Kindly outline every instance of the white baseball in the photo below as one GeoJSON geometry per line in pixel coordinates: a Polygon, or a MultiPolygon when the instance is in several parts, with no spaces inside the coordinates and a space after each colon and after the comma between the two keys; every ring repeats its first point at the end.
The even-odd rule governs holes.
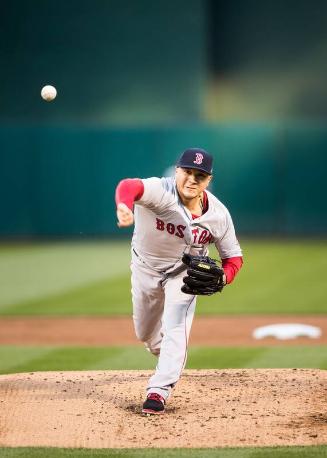
{"type": "Polygon", "coordinates": [[[45,100],[49,102],[55,99],[56,95],[57,95],[57,91],[55,87],[50,85],[47,85],[43,87],[41,91],[41,97],[45,100]]]}

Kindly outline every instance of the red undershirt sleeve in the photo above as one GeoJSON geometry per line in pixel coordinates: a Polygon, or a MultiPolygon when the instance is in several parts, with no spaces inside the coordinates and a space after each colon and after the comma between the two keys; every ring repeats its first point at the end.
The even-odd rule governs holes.
{"type": "Polygon", "coordinates": [[[226,283],[229,284],[233,281],[236,275],[240,269],[243,263],[243,258],[241,257],[233,257],[231,258],[227,258],[222,260],[222,266],[224,270],[226,277],[226,283]]]}
{"type": "Polygon", "coordinates": [[[141,179],[135,178],[137,179],[125,179],[121,181],[118,185],[116,189],[115,196],[116,205],[122,203],[126,204],[128,208],[133,209],[134,202],[138,200],[143,196],[144,190],[144,185],[141,179]]]}

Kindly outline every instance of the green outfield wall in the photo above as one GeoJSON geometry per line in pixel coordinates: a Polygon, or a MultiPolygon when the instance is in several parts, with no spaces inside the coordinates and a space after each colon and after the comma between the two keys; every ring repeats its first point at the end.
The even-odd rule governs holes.
{"type": "Polygon", "coordinates": [[[312,127],[300,124],[287,126],[273,125],[196,125],[184,127],[135,129],[124,129],[32,127],[0,127],[0,183],[1,203],[0,236],[5,237],[104,236],[127,232],[118,230],[115,216],[114,191],[119,180],[125,177],[139,177],[162,176],[169,167],[173,165],[181,151],[187,147],[198,146],[208,149],[215,156],[215,171],[212,190],[230,209],[239,232],[250,234],[303,235],[327,235],[327,210],[325,186],[325,174],[327,163],[327,129],[323,127],[312,127]]]}
{"type": "Polygon", "coordinates": [[[171,122],[200,119],[206,79],[206,0],[179,0],[173,3],[162,0],[71,0],[67,1],[49,0],[3,0],[1,4],[0,27],[0,51],[1,73],[0,98],[0,122],[49,124],[66,123],[99,125],[138,123],[142,125],[149,122],[171,122]],[[45,84],[53,84],[58,92],[56,103],[46,104],[41,100],[40,91],[45,84]]]}

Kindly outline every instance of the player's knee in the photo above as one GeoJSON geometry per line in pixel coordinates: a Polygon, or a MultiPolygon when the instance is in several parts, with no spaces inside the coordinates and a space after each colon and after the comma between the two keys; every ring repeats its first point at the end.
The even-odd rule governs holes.
{"type": "Polygon", "coordinates": [[[144,343],[150,338],[149,333],[147,333],[144,331],[135,329],[135,332],[137,339],[144,343]]]}
{"type": "Polygon", "coordinates": [[[154,346],[152,341],[151,343],[151,341],[150,336],[144,333],[137,332],[136,335],[139,340],[144,343],[146,349],[151,353],[156,356],[159,356],[160,354],[160,344],[159,342],[155,342],[154,346]]]}
{"type": "Polygon", "coordinates": [[[154,348],[149,345],[146,342],[145,345],[146,350],[153,354],[155,356],[159,356],[160,354],[160,347],[154,348]]]}

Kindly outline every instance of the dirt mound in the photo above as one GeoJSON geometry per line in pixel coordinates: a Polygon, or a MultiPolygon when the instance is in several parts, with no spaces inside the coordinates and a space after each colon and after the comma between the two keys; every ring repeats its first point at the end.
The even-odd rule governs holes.
{"type": "Polygon", "coordinates": [[[139,413],[150,371],[44,372],[0,376],[0,446],[36,446],[104,448],[151,447],[201,447],[299,445],[327,444],[327,419],[326,414],[327,384],[327,372],[319,370],[287,369],[251,370],[230,370],[186,371],[167,404],[167,412],[162,416],[144,417],[139,413]]]}

